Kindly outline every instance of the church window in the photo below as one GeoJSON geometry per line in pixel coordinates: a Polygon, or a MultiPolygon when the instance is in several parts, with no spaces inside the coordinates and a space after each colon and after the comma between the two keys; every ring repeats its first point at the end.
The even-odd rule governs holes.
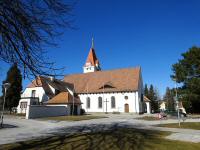
{"type": "Polygon", "coordinates": [[[86,108],[90,108],[90,98],[88,96],[86,99],[86,108]]]}
{"type": "Polygon", "coordinates": [[[102,108],[102,97],[98,97],[98,108],[102,108]]]}
{"type": "Polygon", "coordinates": [[[115,108],[116,107],[115,104],[115,97],[113,95],[111,98],[111,108],[115,108]]]}
{"type": "Polygon", "coordinates": [[[129,99],[128,98],[128,96],[125,96],[125,100],[129,99]]]}

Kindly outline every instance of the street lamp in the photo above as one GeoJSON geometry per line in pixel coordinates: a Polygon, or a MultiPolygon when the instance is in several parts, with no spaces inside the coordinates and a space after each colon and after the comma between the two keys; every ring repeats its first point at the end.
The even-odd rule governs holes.
{"type": "Polygon", "coordinates": [[[4,83],[3,86],[5,92],[4,95],[3,103],[1,115],[1,129],[3,126],[3,120],[4,108],[6,96],[7,89],[9,88],[11,84],[9,83],[4,83]]]}
{"type": "Polygon", "coordinates": [[[175,102],[177,106],[176,105],[177,108],[178,118],[179,128],[180,126],[180,119],[179,106],[178,96],[177,91],[177,82],[176,78],[172,79],[175,81],[175,93],[176,91],[175,98],[175,102]]]}

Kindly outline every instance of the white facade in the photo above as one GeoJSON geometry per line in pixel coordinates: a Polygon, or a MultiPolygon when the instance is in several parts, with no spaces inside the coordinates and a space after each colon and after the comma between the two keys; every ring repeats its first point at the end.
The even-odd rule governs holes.
{"type": "Polygon", "coordinates": [[[147,114],[151,114],[151,106],[150,102],[145,102],[146,106],[146,112],[147,114]]]}
{"type": "Polygon", "coordinates": [[[49,99],[47,95],[45,93],[44,89],[41,87],[35,87],[31,88],[26,88],[21,96],[21,98],[19,102],[19,104],[17,108],[17,113],[26,113],[27,107],[27,106],[31,105],[31,101],[33,105],[35,103],[36,103],[40,102],[39,103],[47,101],[49,99]],[[34,90],[35,92],[34,96],[33,94],[32,96],[34,90]]]}
{"type": "Polygon", "coordinates": [[[138,94],[138,92],[120,92],[118,93],[112,93],[88,94],[79,94],[82,104],[82,108],[87,112],[125,112],[125,105],[128,106],[129,112],[135,113],[139,113],[142,112],[140,105],[142,105],[142,102],[140,101],[140,97],[138,94]],[[114,96],[115,98],[115,106],[113,109],[111,106],[111,97],[114,96]],[[102,108],[99,108],[98,100],[100,96],[101,98],[102,96],[102,108]],[[91,98],[90,99],[90,106],[88,109],[87,104],[87,97],[91,98]],[[106,109],[107,106],[107,111],[106,109]]]}

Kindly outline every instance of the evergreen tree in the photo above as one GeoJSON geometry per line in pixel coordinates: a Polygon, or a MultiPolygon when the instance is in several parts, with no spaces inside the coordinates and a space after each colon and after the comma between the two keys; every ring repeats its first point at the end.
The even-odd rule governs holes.
{"type": "Polygon", "coordinates": [[[153,86],[151,83],[149,90],[148,89],[148,94],[146,95],[148,99],[149,98],[151,101],[151,108],[152,112],[157,112],[159,108],[158,107],[158,103],[159,95],[157,90],[156,92],[156,88],[155,90],[153,86]]]}
{"type": "MultiPolygon", "coordinates": [[[[13,64],[15,65],[12,65],[7,73],[7,76],[5,81],[3,81],[3,84],[7,82],[11,84],[11,85],[8,89],[6,95],[6,97],[5,108],[9,109],[10,113],[13,107],[17,107],[18,104],[21,97],[22,85],[22,76],[20,71],[17,66],[17,64],[13,64]]],[[[3,87],[2,86],[3,91],[2,89],[3,95],[4,93],[5,92],[3,87]]]]}
{"type": "Polygon", "coordinates": [[[187,106],[183,106],[188,108],[191,107],[193,111],[193,112],[198,113],[200,112],[200,70],[200,48],[196,47],[192,47],[186,52],[182,54],[182,59],[180,59],[177,63],[172,66],[173,74],[171,77],[177,81],[175,82],[181,83],[182,86],[179,89],[179,95],[183,101],[184,99],[185,104],[187,104],[187,106]]]}
{"type": "Polygon", "coordinates": [[[145,84],[144,93],[144,95],[148,97],[148,92],[149,94],[148,89],[148,88],[147,84],[145,84]]]}
{"type": "Polygon", "coordinates": [[[165,98],[163,98],[166,103],[167,107],[166,105],[167,110],[172,111],[176,110],[175,109],[174,97],[175,95],[174,90],[169,88],[168,86],[166,89],[166,91],[164,97],[165,98]]]}

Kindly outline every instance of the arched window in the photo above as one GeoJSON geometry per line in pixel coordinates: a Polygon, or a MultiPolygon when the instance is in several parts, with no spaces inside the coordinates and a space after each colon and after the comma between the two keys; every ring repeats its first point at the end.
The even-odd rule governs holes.
{"type": "Polygon", "coordinates": [[[129,99],[128,98],[128,96],[125,96],[125,100],[129,99]]]}
{"type": "Polygon", "coordinates": [[[98,97],[98,108],[102,108],[102,97],[98,97]]]}
{"type": "Polygon", "coordinates": [[[88,108],[89,110],[90,106],[90,98],[88,96],[86,99],[86,108],[88,108]]]}
{"type": "Polygon", "coordinates": [[[115,97],[113,95],[111,98],[111,108],[115,108],[115,97]]]}

